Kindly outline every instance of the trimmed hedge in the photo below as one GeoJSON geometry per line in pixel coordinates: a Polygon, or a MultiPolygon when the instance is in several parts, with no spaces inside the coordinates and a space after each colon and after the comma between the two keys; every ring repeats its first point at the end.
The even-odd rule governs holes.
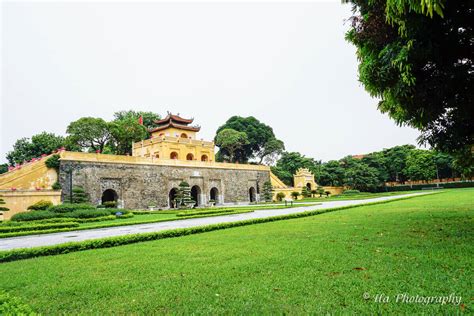
{"type": "Polygon", "coordinates": [[[64,203],[54,206],[50,207],[48,210],[53,212],[56,213],[65,213],[74,211],[79,210],[95,210],[96,208],[95,206],[87,203],[80,203],[76,204],[70,203],[64,203]]]}
{"type": "Polygon", "coordinates": [[[28,210],[46,210],[54,205],[53,204],[51,201],[41,200],[27,207],[28,210]]]}
{"type": "Polygon", "coordinates": [[[58,245],[33,248],[24,248],[0,252],[0,263],[31,258],[35,257],[64,254],[72,252],[81,251],[92,249],[106,248],[135,243],[182,236],[207,232],[230,228],[262,223],[313,216],[317,215],[341,210],[373,205],[389,203],[395,201],[409,199],[421,195],[411,195],[393,199],[334,208],[321,210],[310,211],[270,217],[231,222],[202,226],[163,231],[111,237],[100,239],[77,242],[71,242],[58,245]]]}
{"type": "Polygon", "coordinates": [[[103,217],[106,216],[111,215],[110,211],[106,210],[98,209],[91,209],[93,210],[87,209],[79,209],[69,212],[65,213],[61,213],[62,217],[72,218],[76,218],[80,219],[89,218],[103,217]]]}
{"type": "Polygon", "coordinates": [[[341,194],[346,195],[354,195],[362,193],[358,190],[346,190],[341,194]]]}
{"type": "Polygon", "coordinates": [[[4,291],[0,289],[0,315],[36,315],[29,305],[25,304],[22,300],[17,297],[15,297],[4,291]]]}
{"type": "MultiPolygon", "coordinates": [[[[379,189],[378,192],[391,192],[404,191],[421,190],[425,188],[435,188],[438,186],[435,184],[417,184],[415,185],[401,185],[390,187],[384,187],[379,189]]],[[[464,181],[460,182],[453,182],[439,183],[439,187],[442,188],[463,188],[474,187],[474,181],[464,181]]]]}
{"type": "Polygon", "coordinates": [[[55,213],[48,210],[44,210],[46,211],[35,211],[18,213],[12,216],[11,219],[13,221],[30,221],[48,219],[58,217],[58,214],[55,213]]]}
{"type": "Polygon", "coordinates": [[[62,223],[40,224],[32,225],[10,226],[11,227],[6,226],[0,227],[0,234],[3,233],[17,232],[24,231],[35,231],[53,229],[68,228],[77,227],[80,225],[76,222],[64,222],[66,223],[62,223]]]}

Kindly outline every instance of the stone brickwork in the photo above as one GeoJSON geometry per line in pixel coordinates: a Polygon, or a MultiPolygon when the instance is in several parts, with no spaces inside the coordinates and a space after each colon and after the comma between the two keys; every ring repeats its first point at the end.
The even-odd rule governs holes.
{"type": "Polygon", "coordinates": [[[92,203],[101,204],[104,191],[111,189],[117,194],[117,201],[120,207],[135,209],[145,209],[152,205],[162,208],[170,207],[169,193],[174,188],[178,188],[180,181],[187,181],[191,187],[197,186],[199,205],[203,206],[207,205],[210,198],[211,188],[218,188],[217,204],[246,203],[250,202],[250,195],[253,194],[253,200],[258,199],[258,191],[262,189],[264,181],[269,181],[270,177],[269,171],[261,170],[251,170],[214,168],[210,167],[152,165],[124,163],[88,162],[82,161],[62,160],[58,179],[62,187],[62,196],[63,200],[70,194],[70,175],[68,171],[72,169],[72,186],[82,186],[88,194],[92,203]]]}

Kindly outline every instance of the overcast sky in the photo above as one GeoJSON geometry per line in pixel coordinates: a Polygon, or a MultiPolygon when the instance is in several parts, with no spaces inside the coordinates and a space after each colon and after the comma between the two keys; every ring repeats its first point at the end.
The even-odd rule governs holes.
{"type": "Polygon", "coordinates": [[[194,118],[202,127],[200,135],[205,139],[212,139],[217,128],[233,115],[253,116],[273,127],[276,136],[284,142],[288,151],[298,151],[308,156],[323,160],[338,159],[350,154],[362,154],[401,144],[416,144],[417,131],[406,127],[397,127],[388,117],[377,110],[377,100],[371,98],[358,81],[355,48],[344,40],[344,34],[349,26],[345,20],[351,15],[350,7],[335,0],[326,2],[286,3],[235,3],[95,2],[2,2],[1,132],[0,162],[17,139],[45,131],[64,134],[68,123],[86,115],[111,119],[115,111],[130,109],[158,112],[163,115],[168,111],[194,118]]]}

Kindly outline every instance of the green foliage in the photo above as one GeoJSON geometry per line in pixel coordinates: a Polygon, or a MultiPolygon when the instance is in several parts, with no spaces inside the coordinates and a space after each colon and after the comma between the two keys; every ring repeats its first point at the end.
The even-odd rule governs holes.
{"type": "Polygon", "coordinates": [[[11,295],[3,290],[0,290],[0,315],[36,315],[36,313],[32,310],[30,306],[25,303],[20,299],[11,295]]]}
{"type": "MultiPolygon", "coordinates": [[[[89,198],[87,193],[86,193],[82,187],[76,186],[72,188],[72,201],[68,201],[68,202],[76,204],[82,204],[86,203],[86,205],[89,201],[89,198]]],[[[67,198],[69,199],[70,197],[68,196],[67,198]]]]}
{"type": "Polygon", "coordinates": [[[30,221],[48,219],[54,218],[58,216],[59,215],[49,210],[46,210],[42,211],[38,211],[24,212],[18,213],[12,216],[11,219],[13,221],[19,221],[17,222],[24,221],[30,221]]]}
{"type": "Polygon", "coordinates": [[[233,209],[216,209],[214,210],[197,211],[185,212],[181,212],[176,214],[177,217],[185,217],[199,215],[221,214],[223,213],[227,214],[228,213],[233,213],[236,211],[233,209]]]}
{"type": "Polygon", "coordinates": [[[32,231],[37,231],[53,229],[68,228],[78,227],[79,225],[78,223],[72,222],[69,218],[69,222],[54,223],[50,223],[38,224],[37,223],[25,225],[13,226],[0,226],[0,234],[7,233],[15,232],[32,231]]]}
{"type": "Polygon", "coordinates": [[[61,190],[61,185],[60,183],[56,181],[52,186],[52,189],[55,190],[61,190]]]}
{"type": "Polygon", "coordinates": [[[466,166],[473,166],[473,157],[472,153],[474,122],[474,112],[471,107],[474,102],[472,91],[473,81],[472,70],[473,64],[471,40],[474,36],[474,30],[471,26],[474,18],[471,1],[417,0],[379,0],[375,1],[353,0],[352,28],[346,33],[346,38],[357,47],[357,56],[360,61],[359,72],[360,80],[371,95],[381,99],[378,106],[379,110],[386,113],[398,123],[411,126],[421,131],[420,142],[429,144],[440,151],[456,154],[458,161],[466,166]]]}
{"type": "Polygon", "coordinates": [[[275,136],[272,128],[253,117],[246,117],[234,116],[227,120],[225,124],[219,127],[216,132],[215,142],[217,145],[217,139],[220,132],[226,129],[230,129],[247,134],[248,141],[243,144],[234,150],[230,158],[231,154],[225,146],[221,148],[216,156],[223,160],[226,158],[232,161],[237,161],[243,163],[255,158],[261,163],[265,161],[271,164],[284,149],[284,145],[282,141],[278,140],[275,136]]]}
{"type": "Polygon", "coordinates": [[[91,218],[102,217],[111,215],[110,211],[108,210],[102,209],[93,209],[95,210],[87,209],[79,209],[69,212],[63,213],[60,215],[64,217],[75,218],[83,219],[86,218],[91,218]]]}
{"type": "Polygon", "coordinates": [[[2,174],[8,172],[8,164],[4,163],[5,164],[0,164],[0,174],[2,174]]]}
{"type": "Polygon", "coordinates": [[[273,189],[272,185],[270,181],[266,181],[263,185],[263,196],[264,200],[268,202],[269,200],[271,203],[273,196],[273,189]]]}
{"type": "Polygon", "coordinates": [[[41,200],[32,205],[28,206],[27,210],[46,210],[54,205],[53,204],[51,201],[41,200]]]}
{"type": "Polygon", "coordinates": [[[64,213],[71,212],[77,210],[93,210],[97,208],[93,205],[86,203],[79,203],[75,204],[69,203],[64,203],[62,204],[56,205],[49,208],[49,210],[55,213],[64,213]]]}
{"type": "Polygon", "coordinates": [[[436,165],[433,153],[427,150],[421,150],[417,149],[410,152],[407,158],[406,165],[404,172],[411,180],[425,180],[423,181],[431,180],[436,178],[436,165]]]}
{"type": "Polygon", "coordinates": [[[45,162],[46,167],[51,168],[55,168],[53,169],[59,170],[60,164],[60,156],[57,154],[55,154],[48,158],[45,162]]]}
{"type": "Polygon", "coordinates": [[[42,133],[32,136],[31,139],[27,138],[22,138],[16,141],[13,146],[13,150],[9,152],[6,157],[10,165],[14,165],[25,161],[29,161],[33,158],[37,158],[44,154],[49,154],[53,152],[53,151],[66,145],[66,141],[62,136],[58,136],[52,133],[42,132],[42,133]]]}
{"type": "Polygon", "coordinates": [[[276,197],[277,201],[281,201],[285,198],[285,194],[282,192],[278,192],[276,195],[276,197]]]}
{"type": "Polygon", "coordinates": [[[102,205],[106,208],[117,208],[117,202],[115,201],[106,201],[108,202],[104,202],[102,205]]]}
{"type": "Polygon", "coordinates": [[[109,128],[113,141],[113,153],[121,155],[132,154],[132,144],[135,142],[140,141],[147,138],[148,133],[145,126],[139,124],[138,119],[132,116],[130,117],[126,117],[121,119],[117,119],[110,123],[109,124],[109,128]]]}
{"type": "Polygon", "coordinates": [[[230,162],[238,161],[238,158],[235,156],[236,152],[243,150],[245,145],[250,144],[246,132],[240,132],[231,128],[227,128],[222,130],[217,134],[216,138],[215,143],[221,150],[227,152],[230,162]]]}
{"type": "Polygon", "coordinates": [[[318,186],[317,189],[317,195],[318,193],[321,198],[324,193],[325,192],[323,187],[322,186],[318,186]]]}
{"type": "Polygon", "coordinates": [[[373,191],[384,184],[380,182],[379,177],[378,170],[367,165],[357,160],[348,159],[345,161],[351,161],[347,168],[345,175],[345,185],[357,190],[364,191],[373,191]]]}
{"type": "Polygon", "coordinates": [[[130,110],[126,111],[119,111],[114,113],[114,120],[115,122],[120,121],[124,121],[133,120],[138,123],[140,116],[143,118],[143,126],[147,129],[151,129],[158,126],[155,122],[161,118],[159,114],[151,112],[143,111],[137,111],[130,110]]]}
{"type": "Polygon", "coordinates": [[[291,193],[291,197],[292,196],[294,200],[297,200],[298,198],[301,194],[300,192],[294,191],[291,193]]]}
{"type": "Polygon", "coordinates": [[[109,131],[110,124],[100,118],[84,117],[72,122],[67,126],[68,140],[69,142],[78,146],[83,150],[103,152],[106,145],[111,139],[110,129],[109,131]]]}
{"type": "Polygon", "coordinates": [[[1,195],[0,198],[0,212],[4,212],[9,211],[9,208],[2,206],[6,204],[3,198],[2,197],[1,195]]]}
{"type": "Polygon", "coordinates": [[[311,197],[311,190],[308,190],[308,189],[305,185],[302,189],[302,190],[301,194],[303,198],[307,197],[311,197]]]}
{"type": "Polygon", "coordinates": [[[191,189],[188,183],[184,181],[179,184],[179,186],[178,191],[175,200],[176,206],[181,208],[186,207],[196,202],[192,200],[191,195],[191,189]]]}
{"type": "Polygon", "coordinates": [[[272,168],[272,172],[283,181],[286,185],[293,185],[293,176],[299,168],[307,168],[316,175],[319,166],[319,162],[315,161],[313,158],[309,158],[304,156],[297,152],[283,152],[279,160],[277,161],[276,166],[272,168]]]}
{"type": "Polygon", "coordinates": [[[345,195],[355,195],[360,194],[360,191],[358,190],[354,190],[354,189],[352,190],[344,190],[342,194],[345,195]]]}

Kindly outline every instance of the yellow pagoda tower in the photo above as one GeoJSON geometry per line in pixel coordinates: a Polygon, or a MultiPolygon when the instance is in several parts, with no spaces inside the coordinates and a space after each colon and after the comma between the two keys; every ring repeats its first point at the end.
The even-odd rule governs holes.
{"type": "Polygon", "coordinates": [[[133,144],[132,151],[132,156],[143,157],[152,157],[156,159],[172,159],[188,161],[195,161],[210,162],[215,161],[214,142],[210,141],[198,140],[196,136],[200,130],[200,126],[192,126],[194,119],[186,119],[168,112],[168,115],[163,119],[156,121],[157,127],[149,131],[151,135],[150,139],[145,140],[133,144]]]}

